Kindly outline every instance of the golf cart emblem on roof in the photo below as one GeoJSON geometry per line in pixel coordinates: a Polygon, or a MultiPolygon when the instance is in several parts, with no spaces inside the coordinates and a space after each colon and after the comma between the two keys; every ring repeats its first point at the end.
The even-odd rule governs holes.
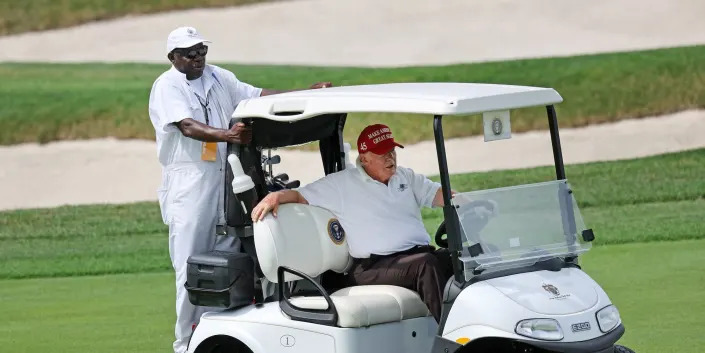
{"type": "Polygon", "coordinates": [[[327,229],[329,236],[334,243],[338,245],[342,244],[345,239],[345,232],[343,228],[337,219],[333,218],[328,221],[327,229]]]}
{"type": "Polygon", "coordinates": [[[550,284],[543,284],[542,286],[544,290],[545,290],[555,296],[560,296],[560,292],[557,287],[554,286],[550,284]]]}
{"type": "Polygon", "coordinates": [[[492,122],[492,131],[496,136],[501,135],[501,134],[503,130],[503,126],[502,121],[498,118],[494,118],[492,122]]]}

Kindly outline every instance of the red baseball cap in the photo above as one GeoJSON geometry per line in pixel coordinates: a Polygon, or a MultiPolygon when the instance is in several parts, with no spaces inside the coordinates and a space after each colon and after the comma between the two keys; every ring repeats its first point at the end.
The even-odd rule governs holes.
{"type": "Polygon", "coordinates": [[[387,153],[396,147],[405,148],[402,145],[395,142],[391,131],[388,126],[381,124],[374,124],[368,126],[362,130],[357,141],[357,148],[359,153],[371,152],[380,155],[386,154],[387,153]]]}

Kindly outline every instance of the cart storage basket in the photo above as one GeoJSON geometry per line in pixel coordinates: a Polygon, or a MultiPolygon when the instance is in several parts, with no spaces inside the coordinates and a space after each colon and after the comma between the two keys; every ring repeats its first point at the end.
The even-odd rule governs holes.
{"type": "Polygon", "coordinates": [[[206,306],[232,308],[248,305],[252,303],[255,294],[254,273],[254,262],[248,254],[219,251],[211,251],[211,252],[190,256],[187,261],[187,277],[186,288],[189,294],[189,301],[193,304],[199,306],[206,306]]]}

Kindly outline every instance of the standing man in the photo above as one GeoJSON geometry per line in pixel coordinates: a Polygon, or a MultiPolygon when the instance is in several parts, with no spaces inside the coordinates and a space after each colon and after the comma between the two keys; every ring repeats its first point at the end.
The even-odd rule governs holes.
{"type": "MultiPolygon", "coordinates": [[[[155,130],[158,157],[163,169],[161,186],[158,193],[163,222],[169,226],[169,252],[176,275],[176,319],[174,353],[185,353],[194,326],[207,308],[193,306],[189,301],[185,286],[187,271],[187,260],[190,255],[207,252],[214,249],[236,251],[236,238],[216,235],[216,226],[225,224],[223,197],[227,142],[245,144],[251,141],[251,130],[240,122],[228,129],[229,119],[239,102],[246,99],[285,92],[257,88],[238,80],[232,72],[206,63],[209,42],[192,27],[179,27],[169,34],[166,47],[167,57],[173,66],[157,78],[150,93],[149,106],[150,118],[155,130]]],[[[315,83],[311,88],[331,87],[329,82],[315,83]]]]}

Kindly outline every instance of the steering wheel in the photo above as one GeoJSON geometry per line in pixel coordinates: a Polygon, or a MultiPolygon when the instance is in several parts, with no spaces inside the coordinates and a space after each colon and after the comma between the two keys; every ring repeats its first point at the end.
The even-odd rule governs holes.
{"type": "MultiPolygon", "coordinates": [[[[478,214],[476,215],[481,223],[479,228],[484,228],[488,221],[490,217],[497,214],[498,210],[497,204],[493,201],[487,200],[475,200],[477,201],[472,201],[463,206],[463,208],[472,209],[478,207],[482,207],[489,212],[486,214],[478,214]]],[[[448,242],[447,238],[442,237],[447,234],[447,229],[445,219],[440,224],[435,234],[434,241],[439,247],[448,248],[448,242]]],[[[475,232],[479,232],[478,228],[475,232]]],[[[474,211],[470,211],[474,213],[474,211]]]]}

